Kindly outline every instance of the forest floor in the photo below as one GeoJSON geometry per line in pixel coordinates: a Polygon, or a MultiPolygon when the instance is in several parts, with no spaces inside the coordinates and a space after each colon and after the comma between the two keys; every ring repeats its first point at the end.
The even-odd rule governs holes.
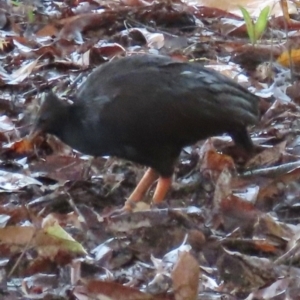
{"type": "Polygon", "coordinates": [[[300,246],[299,242],[300,228],[300,116],[298,38],[300,25],[298,7],[285,1],[270,13],[266,28],[260,40],[250,43],[245,22],[239,11],[180,1],[125,0],[121,1],[82,0],[24,1],[0,1],[0,137],[1,145],[0,170],[0,300],[27,299],[61,300],[66,299],[152,300],[183,299],[300,299],[300,246]],[[40,137],[34,146],[26,143],[26,137],[30,131],[40,106],[42,94],[53,88],[61,99],[71,99],[77,88],[94,68],[118,56],[138,55],[142,53],[164,54],[182,60],[190,60],[214,69],[235,80],[259,97],[261,118],[258,125],[248,128],[256,149],[251,157],[246,157],[227,135],[213,137],[186,148],[182,151],[174,176],[173,185],[162,207],[152,209],[146,200],[131,213],[106,217],[113,210],[121,208],[145,171],[145,167],[112,157],[90,158],[73,150],[52,136],[40,137]]]}

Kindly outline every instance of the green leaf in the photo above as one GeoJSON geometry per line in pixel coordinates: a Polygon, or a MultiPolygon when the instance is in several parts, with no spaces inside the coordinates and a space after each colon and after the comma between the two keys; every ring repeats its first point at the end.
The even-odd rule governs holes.
{"type": "Polygon", "coordinates": [[[21,3],[18,1],[14,1],[12,0],[11,3],[13,5],[18,7],[18,5],[19,7],[21,3]]]}
{"type": "Polygon", "coordinates": [[[33,23],[35,19],[35,15],[33,11],[34,10],[30,10],[27,12],[28,20],[30,23],[33,23]]]}
{"type": "Polygon", "coordinates": [[[255,38],[257,40],[261,37],[266,28],[268,21],[268,19],[270,11],[270,7],[268,6],[266,6],[261,12],[254,26],[255,38]]]}
{"type": "Polygon", "coordinates": [[[46,228],[44,228],[45,233],[46,233],[53,238],[57,239],[60,243],[60,247],[61,247],[70,251],[74,253],[83,254],[81,255],[87,254],[87,253],[83,246],[79,243],[69,234],[57,223],[52,224],[54,225],[49,226],[46,228]]]}
{"type": "Polygon", "coordinates": [[[253,21],[249,13],[244,7],[240,6],[239,7],[243,15],[244,20],[246,25],[248,35],[252,44],[254,45],[256,41],[254,25],[253,21]]]}

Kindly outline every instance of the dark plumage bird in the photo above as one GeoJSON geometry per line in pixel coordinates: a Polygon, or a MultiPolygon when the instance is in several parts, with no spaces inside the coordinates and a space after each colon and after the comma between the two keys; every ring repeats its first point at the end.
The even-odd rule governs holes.
{"type": "Polygon", "coordinates": [[[212,70],[201,66],[196,63],[179,62],[165,56],[143,55],[137,55],[111,61],[102,65],[95,70],[80,87],[77,93],[73,105],[60,101],[52,92],[47,95],[39,113],[35,126],[35,131],[52,134],[58,137],[66,144],[83,153],[95,156],[111,155],[125,159],[148,166],[148,170],[130,197],[125,206],[129,208],[132,201],[139,201],[144,195],[152,183],[158,178],[158,184],[153,197],[154,204],[162,201],[170,185],[174,166],[182,148],[199,140],[223,133],[228,133],[236,143],[248,151],[252,151],[253,145],[246,128],[247,126],[258,122],[258,98],[247,90],[232,80],[212,70]]]}

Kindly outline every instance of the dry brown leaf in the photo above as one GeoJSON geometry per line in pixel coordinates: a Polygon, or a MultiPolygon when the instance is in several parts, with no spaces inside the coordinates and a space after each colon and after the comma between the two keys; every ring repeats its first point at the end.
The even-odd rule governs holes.
{"type": "Polygon", "coordinates": [[[152,4],[154,2],[151,0],[145,0],[147,1],[143,0],[121,0],[121,3],[125,4],[124,5],[136,7],[141,6],[147,6],[152,4]]]}
{"type": "Polygon", "coordinates": [[[224,168],[224,169],[220,174],[216,182],[216,184],[213,201],[214,205],[215,208],[219,209],[223,199],[227,199],[227,197],[231,195],[232,191],[231,186],[231,180],[232,176],[228,169],[226,168],[224,168]]]}
{"type": "Polygon", "coordinates": [[[88,30],[92,30],[98,29],[104,26],[108,27],[115,22],[116,14],[112,11],[107,11],[103,13],[93,13],[83,14],[69,18],[64,20],[65,25],[60,32],[58,36],[60,39],[73,40],[73,39],[82,40],[82,35],[83,31],[88,30]]]}
{"type": "Polygon", "coordinates": [[[286,67],[289,67],[292,62],[293,64],[294,65],[299,66],[300,64],[300,49],[290,49],[292,50],[287,50],[285,51],[278,57],[277,62],[282,65],[286,67]]]}
{"type": "Polygon", "coordinates": [[[179,258],[172,272],[173,288],[176,300],[196,300],[198,295],[198,291],[200,270],[197,260],[188,252],[184,251],[179,254],[179,258]]]}
{"type": "Polygon", "coordinates": [[[40,182],[29,176],[12,172],[9,172],[0,170],[0,188],[7,191],[17,191],[27,186],[31,185],[35,185],[39,186],[43,184],[40,182]]]}
{"type": "Polygon", "coordinates": [[[264,201],[265,201],[273,198],[286,188],[286,186],[292,182],[294,182],[300,178],[300,168],[298,167],[293,170],[279,176],[274,180],[266,186],[261,188],[258,194],[257,199],[256,206],[257,204],[260,208],[264,201]]]}
{"type": "Polygon", "coordinates": [[[274,146],[263,151],[255,156],[247,162],[246,167],[247,168],[253,168],[265,166],[269,166],[276,163],[280,159],[282,155],[285,150],[287,141],[284,141],[274,146]]]}
{"type": "Polygon", "coordinates": [[[219,153],[213,150],[208,150],[204,155],[202,164],[201,165],[201,170],[202,172],[206,171],[210,171],[218,173],[222,172],[226,167],[229,170],[233,170],[235,169],[235,165],[233,160],[232,157],[222,154],[219,153]]]}
{"type": "Polygon", "coordinates": [[[118,283],[112,282],[105,282],[98,280],[91,280],[86,283],[85,291],[88,295],[92,297],[96,297],[99,299],[118,300],[122,299],[123,300],[168,300],[168,297],[162,297],[158,295],[153,296],[149,294],[143,293],[136,289],[130,287],[124,286],[118,283]]]}
{"type": "Polygon", "coordinates": [[[222,278],[226,283],[233,283],[236,289],[240,287],[249,291],[259,288],[273,281],[277,279],[278,275],[271,260],[254,256],[244,255],[240,253],[231,251],[224,249],[224,254],[219,258],[218,263],[218,269],[222,278]]]}
{"type": "Polygon", "coordinates": [[[275,254],[278,249],[276,248],[278,247],[276,247],[270,243],[266,241],[257,240],[259,241],[257,241],[255,240],[253,241],[257,249],[264,252],[265,253],[271,253],[275,254]]]}
{"type": "Polygon", "coordinates": [[[20,68],[14,72],[8,77],[10,77],[10,81],[9,79],[8,84],[15,85],[13,84],[18,84],[25,80],[33,71],[35,69],[40,58],[40,57],[24,65],[20,68]]]}
{"type": "Polygon", "coordinates": [[[252,214],[256,215],[258,211],[257,211],[252,203],[245,201],[244,200],[233,195],[232,196],[222,200],[221,204],[221,208],[224,214],[230,214],[230,212],[241,216],[241,218],[243,214],[249,215],[247,214],[252,214]]]}
{"type": "MultiPolygon", "coordinates": [[[[242,16],[239,6],[242,6],[248,10],[251,16],[258,17],[262,9],[267,6],[271,6],[271,16],[282,16],[282,9],[278,1],[270,0],[266,0],[262,2],[261,0],[221,0],[223,1],[215,0],[194,0],[193,2],[203,6],[211,7],[215,7],[237,15],[242,16]]],[[[297,13],[297,8],[293,1],[287,1],[289,13],[297,13]]]]}
{"type": "Polygon", "coordinates": [[[53,24],[47,24],[47,25],[39,30],[36,34],[36,35],[40,37],[49,36],[57,36],[57,35],[59,31],[57,27],[53,24]]]}
{"type": "Polygon", "coordinates": [[[33,151],[33,146],[32,142],[28,138],[24,138],[24,139],[15,142],[11,144],[10,150],[14,152],[19,154],[23,154],[28,153],[33,151]]]}
{"type": "Polygon", "coordinates": [[[288,241],[289,240],[294,236],[294,232],[292,228],[287,224],[280,222],[271,216],[267,214],[261,214],[261,215],[258,221],[255,225],[255,231],[257,235],[261,235],[263,234],[269,236],[274,236],[280,239],[288,241]]]}
{"type": "Polygon", "coordinates": [[[4,228],[0,228],[0,242],[5,244],[14,245],[24,246],[32,242],[35,235],[38,231],[37,229],[31,226],[22,226],[24,227],[16,226],[8,226],[4,228]]]}
{"type": "Polygon", "coordinates": [[[11,131],[15,129],[15,127],[11,119],[8,117],[4,115],[3,115],[1,116],[0,117],[0,132],[5,133],[9,131],[11,131]]]}
{"type": "Polygon", "coordinates": [[[220,205],[220,209],[221,215],[223,219],[223,225],[227,231],[233,230],[240,227],[243,231],[251,232],[254,225],[253,224],[257,219],[259,217],[260,213],[254,206],[253,204],[243,200],[233,195],[224,199],[223,199],[220,205]]]}
{"type": "Polygon", "coordinates": [[[283,16],[288,24],[290,21],[289,8],[288,1],[286,0],[280,0],[280,5],[282,10],[283,16]]]}

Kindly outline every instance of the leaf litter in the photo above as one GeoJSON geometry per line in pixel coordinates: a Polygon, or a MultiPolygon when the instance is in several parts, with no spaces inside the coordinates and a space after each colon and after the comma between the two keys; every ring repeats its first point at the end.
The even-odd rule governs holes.
{"type": "Polygon", "coordinates": [[[224,1],[80,1],[27,1],[0,2],[0,139],[1,145],[0,168],[0,236],[1,299],[177,299],[298,299],[299,292],[299,120],[298,70],[299,66],[298,4],[291,1],[281,1],[281,6],[270,1],[265,1],[271,10],[266,29],[257,44],[251,46],[239,6],[243,6],[254,19],[261,13],[256,0],[224,1]],[[181,154],[175,174],[176,179],[163,207],[153,209],[146,203],[139,205],[134,213],[106,218],[109,213],[122,205],[144,172],[144,168],[128,162],[109,157],[90,159],[64,145],[53,137],[40,138],[31,145],[26,139],[39,106],[42,93],[54,88],[61,97],[71,100],[77,88],[94,68],[116,56],[147,52],[168,55],[181,60],[192,60],[218,70],[248,88],[260,97],[261,122],[249,131],[256,146],[256,153],[249,159],[232,142],[227,136],[214,137],[186,148],[181,154]]]}

